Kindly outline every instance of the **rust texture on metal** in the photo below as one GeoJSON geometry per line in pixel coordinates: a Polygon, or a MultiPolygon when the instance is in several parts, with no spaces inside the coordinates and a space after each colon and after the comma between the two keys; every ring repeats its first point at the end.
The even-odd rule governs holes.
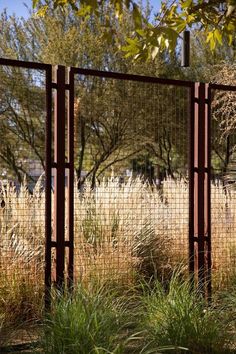
{"type": "Polygon", "coordinates": [[[70,288],[73,284],[74,268],[74,74],[70,69],[69,74],[69,88],[70,86],[68,101],[68,155],[69,163],[68,186],[68,224],[69,246],[69,250],[68,273],[68,283],[70,288]]]}
{"type": "Polygon", "coordinates": [[[201,83],[196,83],[195,86],[193,99],[194,103],[194,127],[191,138],[195,140],[191,147],[192,151],[191,155],[194,155],[193,174],[193,180],[190,175],[191,180],[190,185],[194,187],[194,192],[191,193],[190,208],[193,210],[190,215],[190,223],[191,225],[190,232],[194,231],[193,235],[188,237],[191,245],[194,239],[194,270],[198,285],[209,297],[211,289],[210,271],[211,263],[211,243],[210,220],[210,158],[211,154],[210,147],[210,104],[208,95],[209,93],[208,85],[201,83]]]}
{"type": "Polygon", "coordinates": [[[189,270],[191,278],[195,277],[194,276],[194,244],[194,160],[195,134],[194,136],[195,124],[194,106],[195,104],[194,100],[195,96],[195,89],[193,86],[190,91],[190,101],[189,99],[190,104],[189,108],[190,112],[189,137],[189,164],[188,168],[189,174],[189,241],[188,239],[189,245],[189,270]]]}
{"type": "Polygon", "coordinates": [[[232,85],[233,86],[229,85],[217,84],[210,83],[209,85],[209,89],[212,90],[228,91],[236,91],[236,86],[232,85]]]}
{"type": "Polygon", "coordinates": [[[152,83],[157,84],[170,85],[182,87],[192,87],[194,86],[194,82],[181,80],[176,80],[153,77],[146,76],[140,75],[126,74],[115,72],[103,71],[87,69],[79,68],[73,68],[75,67],[71,68],[71,69],[74,74],[78,74],[81,75],[98,77],[115,79],[119,80],[123,80],[134,81],[152,83]]]}
{"type": "Polygon", "coordinates": [[[64,285],[65,269],[65,95],[65,67],[61,66],[58,66],[56,71],[57,89],[55,96],[54,121],[54,159],[55,177],[54,200],[54,233],[56,241],[56,286],[60,288],[64,285]]]}
{"type": "Polygon", "coordinates": [[[52,67],[50,64],[46,64],[42,63],[32,62],[16,60],[1,58],[0,59],[0,65],[3,66],[10,66],[22,68],[26,68],[30,69],[50,71],[52,67]]]}
{"type": "Polygon", "coordinates": [[[198,180],[197,192],[198,196],[198,205],[197,212],[198,214],[197,221],[198,253],[198,279],[203,285],[205,276],[204,272],[205,264],[204,260],[205,256],[204,251],[204,245],[205,227],[204,223],[205,215],[205,181],[204,183],[205,175],[205,152],[206,148],[205,143],[206,125],[205,120],[205,84],[200,83],[198,87],[198,96],[199,100],[198,109],[198,135],[196,140],[197,144],[198,154],[197,162],[197,166],[195,165],[198,170],[197,176],[198,180]]]}
{"type": "Polygon", "coordinates": [[[50,67],[46,75],[46,125],[45,129],[46,133],[46,145],[45,149],[46,151],[45,158],[46,156],[45,167],[45,239],[46,237],[45,244],[45,306],[47,309],[50,305],[50,299],[51,277],[51,222],[52,214],[51,191],[51,179],[52,173],[51,171],[52,157],[51,153],[52,149],[52,90],[51,86],[52,80],[52,68],[50,67]]]}
{"type": "Polygon", "coordinates": [[[207,199],[208,197],[207,204],[208,207],[207,212],[208,225],[207,244],[207,295],[209,300],[211,299],[212,291],[212,278],[211,274],[212,264],[212,255],[211,232],[211,178],[211,157],[212,153],[210,152],[212,151],[211,142],[211,90],[208,84],[207,87],[207,96],[208,100],[207,109],[207,167],[208,171],[207,176],[207,199]]]}
{"type": "Polygon", "coordinates": [[[45,308],[50,308],[51,272],[52,263],[51,265],[52,229],[51,223],[52,217],[51,189],[51,178],[52,174],[51,170],[52,166],[52,100],[52,66],[48,64],[33,62],[15,60],[3,58],[0,58],[0,66],[4,66],[21,68],[25,69],[40,70],[45,72],[45,80],[46,78],[45,87],[46,108],[45,131],[45,252],[44,281],[45,289],[44,293],[45,297],[45,308]]]}

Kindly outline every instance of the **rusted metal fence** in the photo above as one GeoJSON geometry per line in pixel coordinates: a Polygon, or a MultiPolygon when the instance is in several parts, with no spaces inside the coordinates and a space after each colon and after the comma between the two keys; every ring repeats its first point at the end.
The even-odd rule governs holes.
{"type": "Polygon", "coordinates": [[[226,85],[210,84],[211,106],[211,136],[208,138],[211,139],[211,166],[212,170],[211,183],[211,207],[212,249],[211,255],[212,261],[212,277],[213,289],[216,289],[220,286],[228,286],[235,276],[236,255],[235,232],[236,223],[235,206],[235,176],[236,167],[235,162],[236,134],[236,112],[235,107],[236,91],[236,87],[226,85]]]}
{"type": "Polygon", "coordinates": [[[189,106],[190,98],[190,84],[185,82],[177,82],[144,77],[73,69],[76,110],[79,120],[75,133],[78,138],[75,148],[75,165],[79,155],[76,179],[78,179],[80,194],[75,196],[74,203],[75,216],[74,253],[75,278],[85,279],[98,276],[99,279],[125,282],[132,280],[136,272],[148,277],[155,273],[160,277],[166,278],[176,260],[186,264],[188,257],[188,177],[189,140],[188,131],[190,112],[189,106]]]}
{"type": "MultiPolygon", "coordinates": [[[[40,316],[41,300],[46,285],[48,289],[48,276],[50,269],[48,254],[44,251],[49,249],[49,238],[45,238],[51,231],[50,200],[51,186],[50,177],[51,173],[50,164],[50,146],[46,146],[47,153],[45,153],[45,142],[49,142],[52,109],[51,78],[51,66],[42,64],[22,62],[0,59],[0,116],[1,134],[0,163],[1,170],[0,185],[0,272],[1,276],[0,287],[0,306],[1,328],[22,321],[27,321],[40,316]],[[48,247],[44,248],[46,239],[48,247]]],[[[0,339],[0,345],[4,342],[1,332],[0,339]]]]}
{"type": "MultiPolygon", "coordinates": [[[[40,197],[44,202],[44,208],[40,209],[43,226],[43,243],[39,251],[44,269],[45,301],[49,305],[48,292],[54,282],[60,289],[65,283],[70,286],[79,281],[87,282],[92,281],[132,283],[138,273],[147,278],[154,275],[166,280],[175,265],[181,263],[187,266],[196,283],[200,284],[208,297],[211,293],[212,285],[211,281],[226,274],[231,267],[235,267],[234,250],[236,244],[234,234],[235,221],[234,200],[235,191],[227,189],[229,183],[224,179],[234,162],[234,127],[228,132],[222,133],[217,121],[219,114],[221,92],[233,96],[236,87],[164,79],[75,68],[66,69],[63,65],[54,68],[50,65],[0,59],[2,73],[1,96],[1,114],[8,123],[7,132],[15,133],[15,127],[21,129],[23,145],[19,145],[20,165],[19,171],[21,178],[27,170],[26,166],[28,162],[40,163],[45,177],[41,182],[40,197]],[[23,96],[11,89],[10,83],[18,87],[28,84],[23,96]],[[41,103],[37,102],[33,112],[32,103],[40,97],[41,103]],[[43,130],[44,134],[37,140],[37,133],[43,130]],[[216,203],[222,207],[218,212],[216,203]]],[[[10,230],[6,230],[1,224],[1,272],[6,275],[9,264],[7,257],[14,257],[16,249],[12,246],[17,237],[19,244],[24,244],[25,236],[13,231],[21,221],[10,230]]],[[[30,282],[30,274],[23,262],[21,271],[24,276],[25,285],[30,282]]],[[[33,231],[31,249],[38,243],[37,232],[33,231]]],[[[5,193],[2,206],[2,214],[7,213],[5,193]]],[[[19,198],[22,187],[16,192],[17,204],[22,204],[19,198]]],[[[29,186],[30,174],[28,170],[25,189],[29,186]]],[[[2,171],[7,175],[9,170],[4,164],[2,171]]],[[[33,191],[31,204],[35,200],[33,191]]],[[[12,205],[11,216],[15,212],[12,205]]]]}

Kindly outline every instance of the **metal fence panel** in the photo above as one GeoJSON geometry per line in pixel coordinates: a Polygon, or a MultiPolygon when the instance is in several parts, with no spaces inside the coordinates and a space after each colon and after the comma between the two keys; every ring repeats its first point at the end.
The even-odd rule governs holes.
{"type": "Polygon", "coordinates": [[[188,243],[189,231],[189,135],[191,83],[177,82],[160,79],[139,77],[74,69],[74,84],[75,97],[74,106],[74,140],[75,146],[74,157],[76,176],[74,195],[74,274],[76,280],[89,281],[94,278],[100,281],[114,280],[123,283],[132,282],[137,274],[149,277],[155,275],[163,279],[167,279],[173,266],[182,262],[187,266],[189,247],[188,243]]]}
{"type": "Polygon", "coordinates": [[[102,283],[111,282],[127,285],[135,282],[137,276],[149,278],[155,276],[162,280],[167,280],[176,265],[183,264],[209,296],[211,291],[211,271],[213,276],[213,290],[229,284],[235,273],[235,173],[235,103],[236,87],[220,85],[187,82],[74,68],[57,67],[52,81],[52,67],[48,65],[0,59],[0,135],[2,143],[0,149],[0,236],[0,311],[4,314],[4,305],[13,309],[3,323],[14,323],[17,314],[21,320],[39,318],[42,308],[42,299],[45,294],[46,306],[50,306],[50,292],[52,283],[61,288],[65,283],[70,286],[80,281],[88,284],[93,281],[102,283]]]}
{"type": "Polygon", "coordinates": [[[227,286],[234,280],[236,265],[236,240],[235,235],[236,225],[235,202],[236,198],[235,179],[235,159],[236,137],[236,111],[235,107],[236,91],[236,87],[230,86],[211,84],[211,91],[212,100],[211,107],[212,112],[211,119],[212,128],[211,141],[212,148],[211,161],[212,170],[211,193],[211,202],[212,206],[211,210],[212,226],[212,268],[213,290],[227,286]]]}
{"type": "Polygon", "coordinates": [[[42,64],[29,63],[0,59],[0,131],[1,137],[0,160],[0,191],[1,197],[0,220],[0,308],[2,325],[9,326],[18,322],[34,320],[39,318],[42,314],[44,289],[45,283],[51,277],[45,276],[45,254],[49,249],[49,241],[45,249],[46,234],[51,234],[51,222],[49,193],[45,194],[45,189],[51,193],[51,182],[45,186],[45,180],[50,181],[50,154],[51,148],[47,138],[50,134],[51,96],[50,84],[51,80],[51,66],[42,64]],[[45,148],[46,140],[47,142],[46,153],[45,148]]]}

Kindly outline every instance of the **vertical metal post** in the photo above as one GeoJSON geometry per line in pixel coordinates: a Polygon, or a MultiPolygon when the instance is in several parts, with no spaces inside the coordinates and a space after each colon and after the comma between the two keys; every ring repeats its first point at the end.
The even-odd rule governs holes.
{"type": "Polygon", "coordinates": [[[206,206],[205,203],[206,199],[205,192],[205,165],[206,143],[205,139],[206,133],[205,110],[205,85],[201,82],[198,87],[198,101],[199,99],[198,108],[198,135],[197,139],[198,159],[198,172],[197,177],[198,181],[197,186],[197,194],[198,204],[197,209],[198,231],[197,235],[198,241],[198,281],[200,284],[200,286],[204,286],[205,272],[205,254],[204,250],[205,238],[205,210],[206,206]]]}
{"type": "Polygon", "coordinates": [[[184,31],[183,33],[182,44],[182,48],[181,65],[183,67],[189,67],[190,65],[190,31],[184,31]]]}
{"type": "Polygon", "coordinates": [[[54,131],[54,156],[55,178],[54,201],[54,229],[56,241],[56,284],[58,288],[62,288],[64,284],[65,258],[65,101],[66,97],[65,92],[65,67],[61,66],[58,66],[56,72],[56,87],[57,89],[55,99],[54,131]]]}
{"type": "Polygon", "coordinates": [[[69,69],[69,88],[68,111],[68,161],[69,165],[68,188],[68,223],[69,245],[69,254],[68,275],[68,285],[70,289],[73,285],[74,265],[74,76],[73,69],[69,69]]]}
{"type": "Polygon", "coordinates": [[[193,168],[194,174],[194,194],[193,192],[190,208],[192,208],[193,228],[194,233],[191,238],[194,239],[194,251],[195,255],[194,262],[194,269],[197,273],[197,280],[199,288],[208,296],[209,296],[211,289],[210,277],[211,263],[211,238],[210,215],[210,173],[211,167],[210,134],[210,102],[208,85],[201,83],[196,83],[195,85],[193,102],[194,100],[194,146],[193,150],[194,156],[194,164],[193,168]]]}
{"type": "Polygon", "coordinates": [[[194,135],[195,127],[195,118],[194,109],[195,101],[194,103],[195,93],[195,88],[196,87],[192,86],[190,92],[190,113],[189,136],[189,267],[190,277],[192,281],[194,278],[194,159],[195,133],[194,135]]]}
{"type": "Polygon", "coordinates": [[[50,308],[50,300],[51,278],[51,218],[52,214],[51,197],[51,173],[52,157],[51,153],[52,147],[52,68],[50,67],[46,72],[46,121],[45,128],[46,136],[45,169],[45,235],[46,239],[45,244],[45,308],[46,310],[50,308]]]}
{"type": "Polygon", "coordinates": [[[211,90],[209,84],[207,84],[206,87],[206,117],[207,123],[206,121],[207,129],[207,162],[206,164],[207,172],[207,220],[208,220],[206,232],[207,237],[206,240],[206,244],[207,248],[206,250],[207,264],[207,296],[209,301],[211,298],[212,293],[211,272],[212,266],[211,243],[211,90]]]}

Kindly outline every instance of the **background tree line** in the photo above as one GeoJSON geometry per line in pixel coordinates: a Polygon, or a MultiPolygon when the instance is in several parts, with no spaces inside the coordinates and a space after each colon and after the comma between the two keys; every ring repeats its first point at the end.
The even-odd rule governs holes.
{"type": "MultiPolygon", "coordinates": [[[[112,171],[120,173],[126,169],[134,169],[150,173],[149,166],[156,167],[159,172],[173,176],[177,173],[185,173],[188,157],[188,92],[182,88],[166,87],[92,78],[76,77],[75,121],[75,157],[77,174],[82,184],[86,176],[91,178],[93,185],[96,178],[112,171]]],[[[37,17],[33,14],[26,20],[10,17],[4,12],[1,16],[0,50],[2,57],[97,69],[164,77],[209,81],[213,80],[219,72],[219,67],[227,58],[229,72],[235,57],[235,48],[226,41],[212,53],[202,34],[192,32],[191,68],[180,69],[178,46],[174,52],[161,51],[155,57],[144,62],[135,62],[130,58],[124,58],[122,52],[117,50],[117,41],[125,43],[127,37],[133,33],[135,26],[132,20],[132,14],[127,11],[123,14],[122,22],[117,20],[117,14],[113,7],[108,4],[103,7],[101,16],[79,17],[73,11],[50,8],[43,17],[37,17]],[[106,19],[116,28],[105,40],[107,34],[106,19]]],[[[3,143],[0,147],[0,156],[3,175],[14,178],[21,182],[25,174],[30,180],[29,159],[38,161],[44,169],[44,133],[45,113],[44,78],[42,73],[30,70],[10,69],[5,67],[0,70],[1,89],[0,133],[3,143]]],[[[220,164],[219,155],[223,156],[224,163],[225,144],[218,141],[223,128],[216,135],[214,145],[216,164],[220,164]]],[[[140,6],[143,18],[150,19],[150,4],[140,6]]],[[[219,119],[219,113],[215,119],[219,119]]]]}

